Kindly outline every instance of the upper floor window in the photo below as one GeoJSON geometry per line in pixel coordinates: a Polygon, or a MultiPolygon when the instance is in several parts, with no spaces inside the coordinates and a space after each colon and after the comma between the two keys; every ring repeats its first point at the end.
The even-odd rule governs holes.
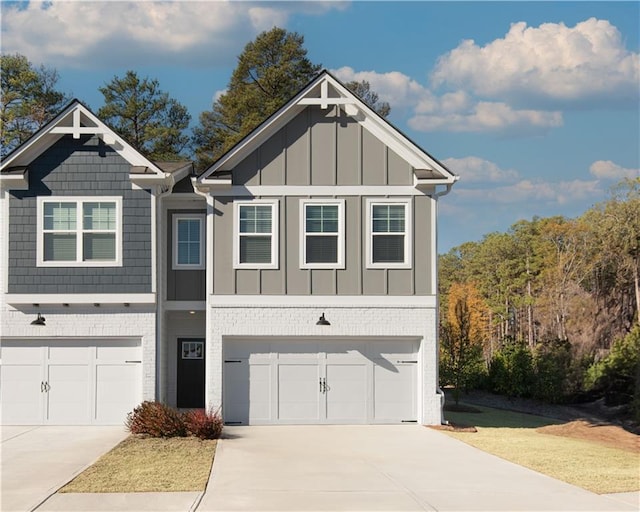
{"type": "Polygon", "coordinates": [[[410,201],[402,199],[390,199],[378,200],[368,199],[367,204],[368,224],[367,247],[367,267],[372,268],[411,268],[411,232],[410,201]]]}
{"type": "Polygon", "coordinates": [[[344,268],[344,200],[323,200],[307,199],[301,201],[301,226],[302,230],[301,237],[301,268],[344,268]]]}
{"type": "Polygon", "coordinates": [[[177,214],[173,216],[173,269],[204,269],[205,253],[204,232],[205,216],[198,214],[177,214]]]}
{"type": "Polygon", "coordinates": [[[234,202],[234,233],[234,268],[278,268],[278,202],[274,200],[255,200],[251,201],[234,202]]]}
{"type": "Polygon", "coordinates": [[[84,198],[68,197],[47,198],[39,197],[37,205],[37,227],[38,231],[37,248],[37,266],[120,266],[122,261],[121,238],[121,197],[98,197],[84,198]]]}

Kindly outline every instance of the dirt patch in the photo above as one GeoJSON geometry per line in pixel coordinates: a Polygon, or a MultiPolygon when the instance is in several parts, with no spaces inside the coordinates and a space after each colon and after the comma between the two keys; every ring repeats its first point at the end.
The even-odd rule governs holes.
{"type": "Polygon", "coordinates": [[[587,440],[611,447],[617,448],[636,453],[640,453],[640,436],[631,433],[616,425],[593,423],[583,420],[579,420],[557,425],[549,425],[535,429],[541,433],[553,435],[587,440]]]}
{"type": "Polygon", "coordinates": [[[459,424],[450,423],[442,425],[434,425],[429,427],[435,430],[447,431],[458,432],[467,432],[472,433],[477,432],[476,427],[467,425],[459,424]]]}

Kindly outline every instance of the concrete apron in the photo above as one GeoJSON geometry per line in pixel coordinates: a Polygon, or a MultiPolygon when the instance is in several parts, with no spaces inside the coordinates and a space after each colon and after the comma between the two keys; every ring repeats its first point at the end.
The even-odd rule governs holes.
{"type": "Polygon", "coordinates": [[[34,509],[60,488],[81,472],[128,435],[123,427],[110,427],[30,426],[24,427],[2,426],[2,458],[1,511],[29,511],[34,509]]]}
{"type": "Polygon", "coordinates": [[[600,496],[492,456],[434,430],[413,425],[409,426],[316,426],[226,427],[224,439],[219,443],[207,491],[198,507],[198,511],[324,511],[345,510],[390,511],[460,510],[613,511],[638,510],[635,506],[604,496],[600,496]]]}

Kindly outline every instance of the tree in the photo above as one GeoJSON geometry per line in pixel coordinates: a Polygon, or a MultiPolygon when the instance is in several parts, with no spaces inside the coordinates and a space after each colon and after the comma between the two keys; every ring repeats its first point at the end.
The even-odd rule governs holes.
{"type": "Polygon", "coordinates": [[[140,79],[135,71],[127,71],[124,77],[114,77],[112,81],[99,89],[104,97],[105,104],[98,112],[98,116],[111,125],[113,129],[136,149],[150,158],[167,160],[179,158],[190,142],[189,136],[185,133],[191,118],[184,106],[164,92],[160,90],[158,81],[147,78],[140,79]]]}
{"type": "Polygon", "coordinates": [[[22,143],[47,122],[58,112],[69,99],[66,95],[55,88],[59,79],[57,71],[44,66],[36,67],[23,55],[17,53],[0,55],[0,156],[4,156],[22,143]]]}
{"type": "Polygon", "coordinates": [[[475,287],[471,284],[456,284],[452,285],[449,294],[449,305],[447,317],[447,321],[441,324],[441,346],[440,355],[441,379],[444,383],[454,385],[454,403],[458,404],[461,390],[466,389],[474,376],[480,373],[482,357],[482,343],[486,330],[486,323],[483,317],[483,313],[486,308],[475,287]]]}
{"type": "Polygon", "coordinates": [[[219,97],[214,104],[212,110],[203,112],[200,116],[200,125],[194,129],[194,139],[199,168],[204,168],[228,150],[286,102],[320,71],[321,66],[314,64],[306,57],[307,51],[303,46],[304,38],[297,33],[275,27],[269,31],[262,32],[255,40],[247,44],[238,58],[238,64],[233,72],[226,92],[219,97]]]}
{"type": "Polygon", "coordinates": [[[355,94],[382,117],[386,118],[390,114],[391,108],[389,102],[378,102],[379,98],[378,94],[374,91],[371,90],[370,83],[367,81],[363,80],[361,81],[352,81],[345,84],[347,88],[355,94]]]}

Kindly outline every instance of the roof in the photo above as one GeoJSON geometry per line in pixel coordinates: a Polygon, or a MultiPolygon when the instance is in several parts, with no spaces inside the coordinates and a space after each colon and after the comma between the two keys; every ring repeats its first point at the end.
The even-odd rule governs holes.
{"type": "Polygon", "coordinates": [[[422,149],[410,139],[367,105],[327,70],[323,70],[284,105],[216,161],[198,177],[197,181],[203,183],[211,183],[222,173],[227,173],[248,155],[267,140],[309,105],[317,105],[323,108],[337,105],[408,162],[416,171],[416,177],[420,180],[426,180],[434,184],[452,184],[459,178],[443,164],[422,149]]]}

